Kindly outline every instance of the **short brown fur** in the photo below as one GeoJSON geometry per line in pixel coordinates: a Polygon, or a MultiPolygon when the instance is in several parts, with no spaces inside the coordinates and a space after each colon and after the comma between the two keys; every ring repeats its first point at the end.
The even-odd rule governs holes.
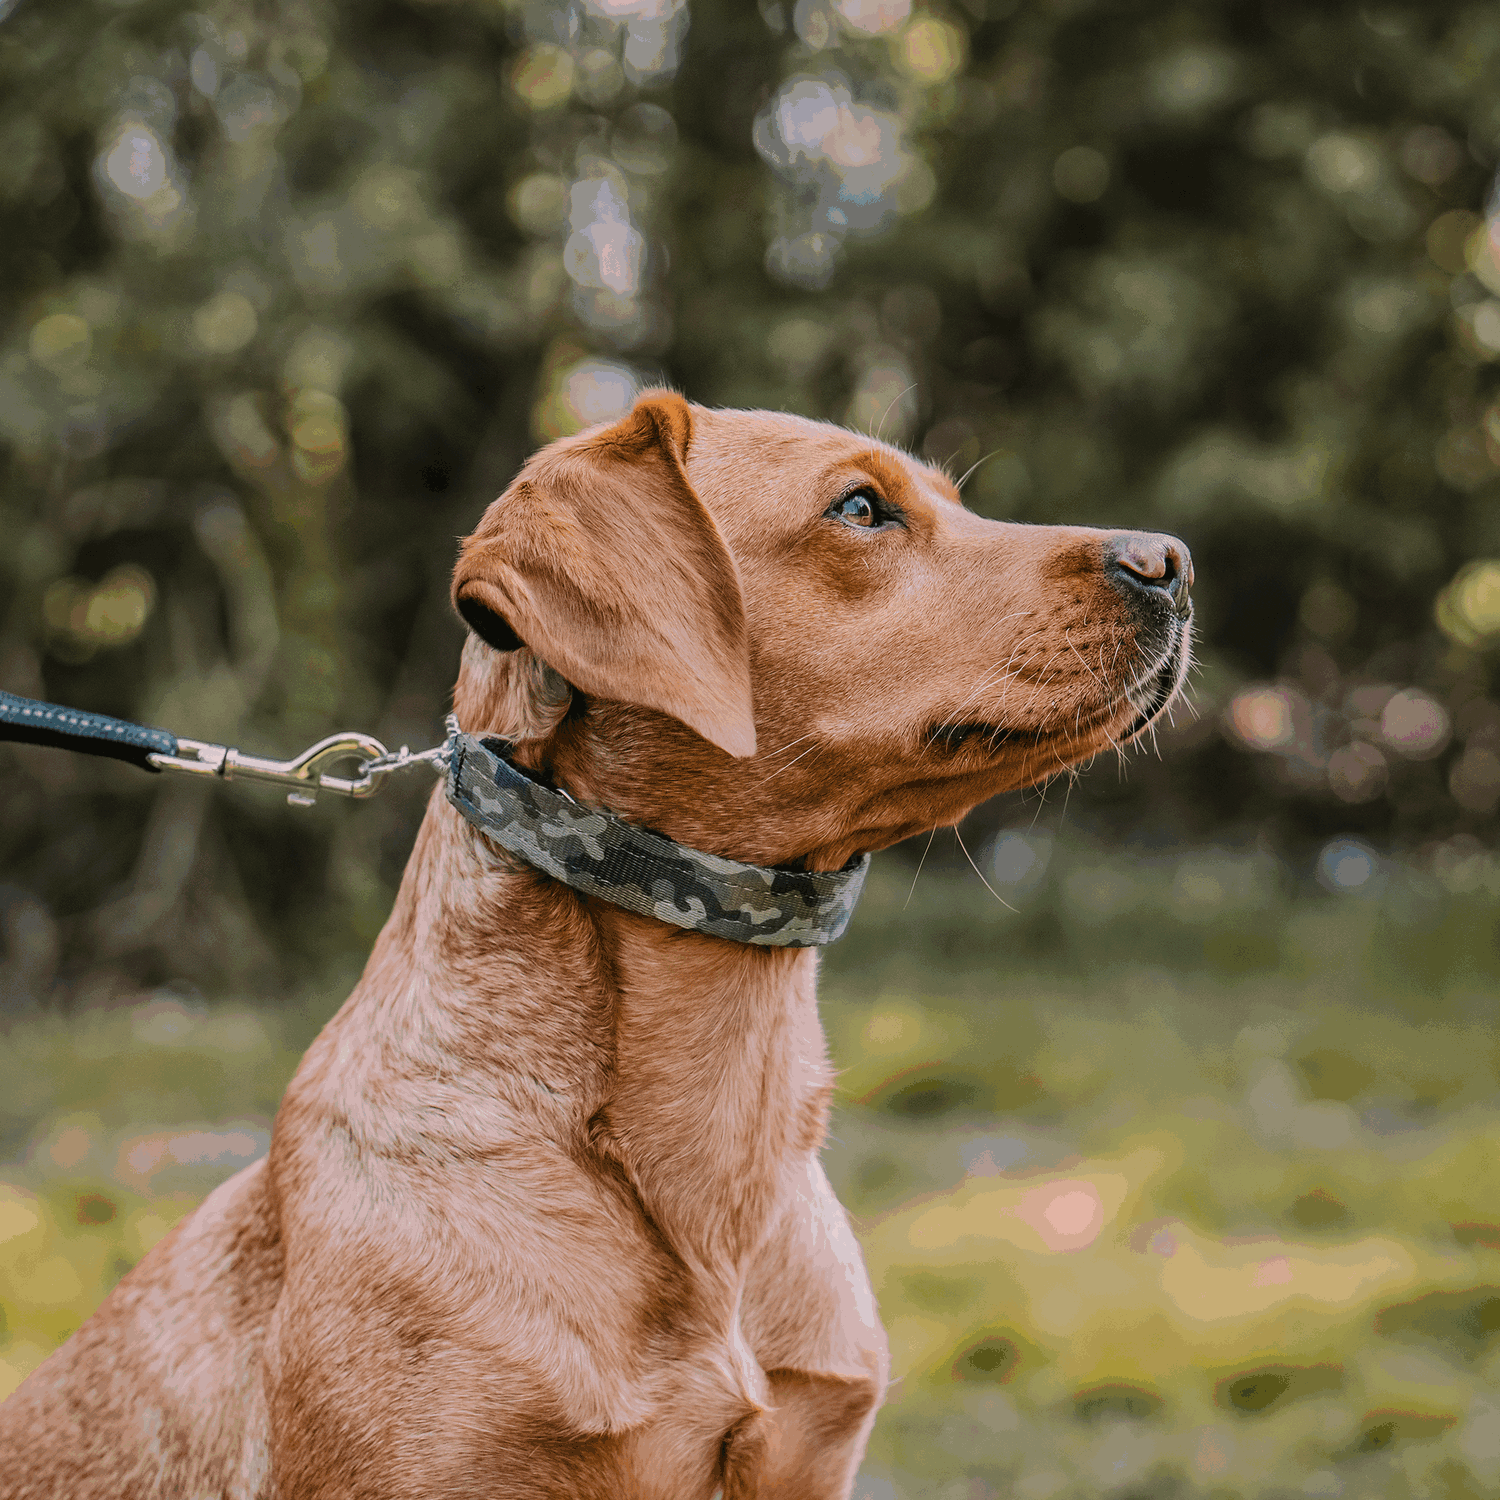
{"type": "MultiPolygon", "coordinates": [[[[744,946],[666,926],[572,891],[498,851],[435,790],[392,913],[357,988],[307,1053],[278,1113],[270,1156],[228,1181],[118,1285],[91,1321],[0,1406],[0,1495],[7,1500],[162,1500],[201,1493],[241,1500],[560,1496],[826,1500],[847,1495],[887,1379],[887,1349],[857,1246],[818,1162],[832,1091],[808,951],[744,946]]],[[[462,547],[454,598],[500,617],[525,647],[503,651],[469,638],[454,699],[461,727],[515,739],[518,759],[574,794],[689,845],[735,859],[822,869],[960,817],[982,798],[1036,781],[1140,732],[1179,687],[1188,633],[1143,609],[1109,572],[1110,533],[989,523],[964,511],[947,476],[871,439],[784,415],[706,410],[656,391],[616,422],[536,454],[462,547]],[[851,525],[836,506],[854,490],[879,496],[887,525],[851,525]]],[[[1171,539],[1135,537],[1134,568],[1191,566],[1171,539]]]]}

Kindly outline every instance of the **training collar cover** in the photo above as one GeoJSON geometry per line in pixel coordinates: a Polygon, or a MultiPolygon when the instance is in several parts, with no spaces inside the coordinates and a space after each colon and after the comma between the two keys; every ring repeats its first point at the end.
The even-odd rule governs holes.
{"type": "Polygon", "coordinates": [[[836,872],[806,872],[740,863],[689,848],[602,811],[585,807],[563,792],[536,781],[509,762],[512,745],[503,739],[456,733],[450,740],[446,797],[467,820],[502,847],[570,887],[678,927],[756,946],[807,947],[831,943],[845,931],[864,882],[871,858],[862,854],[836,872]]]}

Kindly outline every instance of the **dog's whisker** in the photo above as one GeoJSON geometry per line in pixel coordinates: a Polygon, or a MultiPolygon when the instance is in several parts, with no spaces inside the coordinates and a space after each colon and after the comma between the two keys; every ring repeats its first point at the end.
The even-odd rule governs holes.
{"type": "MultiPolygon", "coordinates": [[[[974,700],[1008,673],[1010,664],[1021,642],[1012,648],[1011,657],[1004,666],[989,669],[959,703],[934,729],[927,742],[929,748],[946,729],[958,722],[961,714],[974,700]]],[[[1000,623],[1006,620],[1025,617],[1031,614],[1031,610],[1020,610],[1001,617],[1000,623]]],[[[1040,628],[1022,638],[1022,642],[1041,632],[1040,628]]]]}
{"type": "Polygon", "coordinates": [[[983,464],[1005,450],[1003,446],[992,450],[973,463],[955,483],[955,488],[961,493],[964,485],[968,480],[983,464]]]}
{"type": "MultiPolygon", "coordinates": [[[[992,672],[958,707],[933,728],[928,737],[927,744],[929,749],[949,729],[955,726],[959,721],[959,717],[970,702],[982,692],[996,685],[1007,686],[1012,678],[992,672]]],[[[1002,694],[1001,704],[1005,699],[1002,694]]]]}
{"type": "Polygon", "coordinates": [[[938,727],[939,731],[958,721],[959,716],[968,705],[994,682],[1006,674],[1008,667],[990,668],[951,713],[945,717],[938,727]]]}
{"type": "Polygon", "coordinates": [[[876,441],[883,441],[883,429],[891,411],[897,403],[904,399],[906,395],[917,388],[918,382],[914,381],[890,400],[883,412],[874,435],[876,441]]]}
{"type": "Polygon", "coordinates": [[[927,856],[930,851],[937,830],[935,826],[929,833],[929,838],[921,857],[905,902],[903,904],[903,911],[909,906],[927,856]]]}
{"type": "Polygon", "coordinates": [[[775,750],[765,752],[763,758],[768,759],[778,756],[806,740],[813,737],[816,731],[809,731],[786,743],[775,750]]]}
{"type": "Polygon", "coordinates": [[[981,882],[998,903],[1013,913],[1017,910],[1003,899],[990,884],[970,854],[958,828],[956,823],[953,828],[954,834],[960,848],[981,882]]]}
{"type": "Polygon", "coordinates": [[[814,743],[763,779],[759,784],[763,787],[800,761],[806,756],[820,749],[820,745],[814,743]]]}

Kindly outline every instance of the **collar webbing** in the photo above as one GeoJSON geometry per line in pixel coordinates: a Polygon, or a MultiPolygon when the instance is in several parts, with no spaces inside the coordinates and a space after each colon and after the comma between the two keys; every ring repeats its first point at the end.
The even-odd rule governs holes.
{"type": "Polygon", "coordinates": [[[806,947],[831,943],[845,931],[867,873],[870,857],[862,854],[837,872],[807,872],[745,864],[694,850],[600,810],[582,806],[565,793],[532,779],[508,761],[511,745],[503,739],[455,734],[451,741],[446,797],[468,821],[502,847],[574,889],[679,927],[752,945],[806,947]]]}

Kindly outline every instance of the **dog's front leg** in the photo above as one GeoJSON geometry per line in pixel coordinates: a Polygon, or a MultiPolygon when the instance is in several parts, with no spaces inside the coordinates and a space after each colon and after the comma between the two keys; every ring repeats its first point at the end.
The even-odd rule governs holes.
{"type": "Polygon", "coordinates": [[[724,1500],[843,1500],[849,1493],[888,1377],[888,1348],[857,1242],[816,1158],[810,1155],[796,1170],[776,1228],[758,1254],[746,1282],[741,1312],[744,1333],[767,1375],[769,1397],[765,1409],[742,1421],[725,1441],[724,1500]]]}

